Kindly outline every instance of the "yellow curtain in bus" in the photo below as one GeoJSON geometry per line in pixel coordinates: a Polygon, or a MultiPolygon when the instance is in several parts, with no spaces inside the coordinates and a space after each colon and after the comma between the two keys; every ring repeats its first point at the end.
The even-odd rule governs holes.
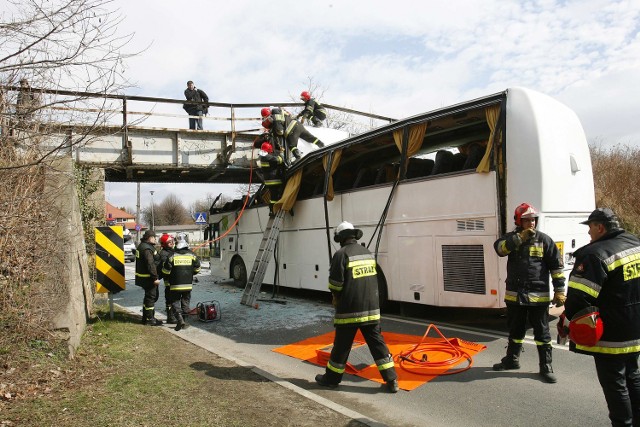
{"type": "Polygon", "coordinates": [[[478,172],[485,172],[485,173],[490,171],[490,160],[496,126],[498,119],[500,111],[500,105],[494,105],[496,106],[487,107],[485,110],[486,119],[491,131],[485,153],[483,157],[476,170],[478,172]]]}
{"type": "Polygon", "coordinates": [[[274,212],[278,212],[279,210],[290,211],[295,203],[300,187],[302,175],[302,169],[298,171],[288,179],[282,197],[279,201],[274,204],[274,212]]]}
{"type": "MultiPolygon", "coordinates": [[[[341,159],[342,149],[334,151],[333,157],[332,166],[330,173],[326,197],[327,201],[332,201],[334,197],[333,176],[339,164],[341,159]]],[[[325,171],[327,170],[327,166],[329,158],[329,153],[323,157],[323,166],[325,171]]]]}
{"type": "MultiPolygon", "coordinates": [[[[406,169],[406,165],[410,157],[416,154],[420,149],[422,145],[426,133],[427,125],[427,121],[413,126],[409,129],[408,142],[407,157],[405,161],[405,171],[406,169]]],[[[404,130],[400,129],[393,132],[394,141],[400,152],[401,152],[402,148],[402,139],[403,131],[404,130]]]]}

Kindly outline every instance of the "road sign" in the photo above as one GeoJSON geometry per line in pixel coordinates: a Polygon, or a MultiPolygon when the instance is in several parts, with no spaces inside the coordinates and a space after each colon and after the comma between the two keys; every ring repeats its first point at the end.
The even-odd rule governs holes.
{"type": "Polygon", "coordinates": [[[142,230],[141,229],[141,225],[140,224],[136,224],[135,226],[135,230],[138,231],[142,230]]]}
{"type": "Polygon", "coordinates": [[[207,212],[197,212],[194,215],[196,225],[197,224],[207,224],[207,212]]]}
{"type": "Polygon", "coordinates": [[[96,260],[95,264],[96,272],[96,292],[101,293],[117,293],[125,289],[125,278],[123,238],[123,228],[120,226],[112,226],[108,227],[95,227],[96,260]]]}

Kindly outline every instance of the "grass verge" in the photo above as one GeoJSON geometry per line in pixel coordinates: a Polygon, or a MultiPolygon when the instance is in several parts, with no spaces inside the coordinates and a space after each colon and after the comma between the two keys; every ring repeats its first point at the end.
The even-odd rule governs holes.
{"type": "Polygon", "coordinates": [[[58,352],[40,343],[20,356],[4,363],[0,378],[2,397],[0,404],[0,427],[25,425],[56,426],[291,426],[323,425],[354,426],[361,424],[265,379],[248,369],[221,358],[179,338],[162,328],[143,326],[136,317],[118,310],[112,321],[102,307],[89,325],[74,359],[70,360],[57,356],[58,352]]]}

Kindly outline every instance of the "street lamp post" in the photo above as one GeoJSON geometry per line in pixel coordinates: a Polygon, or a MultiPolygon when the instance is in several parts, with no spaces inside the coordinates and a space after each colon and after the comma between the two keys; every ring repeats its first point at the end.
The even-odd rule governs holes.
{"type": "Polygon", "coordinates": [[[152,230],[155,230],[154,211],[154,204],[153,197],[154,191],[150,191],[151,197],[151,208],[152,230]]]}

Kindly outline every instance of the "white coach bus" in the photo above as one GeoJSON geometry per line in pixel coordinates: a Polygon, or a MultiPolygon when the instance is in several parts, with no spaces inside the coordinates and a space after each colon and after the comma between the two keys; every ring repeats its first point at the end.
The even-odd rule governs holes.
{"type": "MultiPolygon", "coordinates": [[[[380,300],[418,303],[432,306],[496,308],[504,307],[506,259],[496,256],[492,245],[498,237],[514,227],[513,214],[515,207],[525,201],[540,210],[538,228],[553,237],[563,255],[567,277],[572,265],[572,253],[589,241],[587,229],[579,224],[595,207],[593,177],[588,145],[579,120],[572,110],[548,96],[522,88],[512,88],[499,93],[404,119],[346,139],[306,155],[289,169],[287,192],[296,191],[289,186],[295,181],[300,182],[292,216],[287,214],[276,247],[279,286],[327,291],[330,257],[339,247],[332,239],[333,230],[341,221],[349,221],[365,233],[361,240],[376,256],[379,268],[380,300]]],[[[254,204],[245,209],[236,226],[217,244],[211,260],[212,275],[232,278],[243,287],[250,272],[268,220],[268,207],[264,204],[254,204]]],[[[212,236],[221,236],[234,222],[243,203],[238,202],[210,215],[212,236]]],[[[272,283],[277,262],[271,262],[264,283],[272,283]]]]}

